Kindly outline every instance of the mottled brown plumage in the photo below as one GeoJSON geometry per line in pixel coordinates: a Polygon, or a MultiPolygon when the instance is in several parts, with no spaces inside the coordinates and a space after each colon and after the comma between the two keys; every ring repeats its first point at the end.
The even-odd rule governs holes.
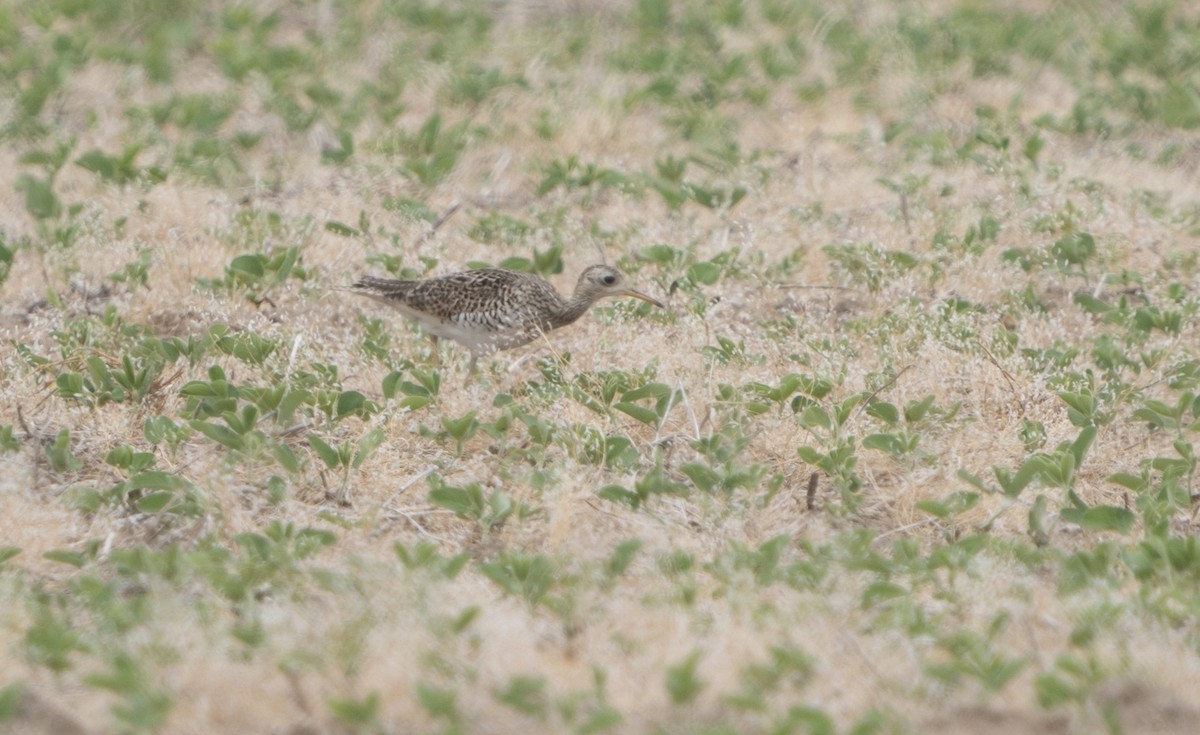
{"type": "Polygon", "coordinates": [[[418,324],[435,340],[446,337],[466,347],[472,354],[471,369],[480,356],[526,344],[551,331],[577,321],[596,301],[607,297],[630,296],[664,308],[662,303],[627,286],[625,276],[617,269],[604,265],[595,265],[583,270],[572,297],[565,299],[546,281],[531,274],[496,268],[473,270],[425,280],[399,280],[365,277],[352,286],[356,291],[393,307],[418,324]]]}

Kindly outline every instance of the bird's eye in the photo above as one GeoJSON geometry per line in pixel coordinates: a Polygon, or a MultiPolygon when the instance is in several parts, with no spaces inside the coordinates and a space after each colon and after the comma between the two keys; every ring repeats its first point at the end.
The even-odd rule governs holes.
{"type": "Polygon", "coordinates": [[[602,277],[601,281],[605,285],[613,285],[617,280],[616,276],[612,274],[607,274],[602,277]]]}

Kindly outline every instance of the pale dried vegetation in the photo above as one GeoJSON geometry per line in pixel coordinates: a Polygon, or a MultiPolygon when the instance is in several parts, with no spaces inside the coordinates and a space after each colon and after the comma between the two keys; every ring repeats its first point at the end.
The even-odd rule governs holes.
{"type": "MultiPolygon", "coordinates": [[[[138,729],[113,708],[140,706],[117,686],[96,685],[122,649],[172,705],[152,733],[576,732],[616,711],[612,732],[765,732],[805,706],[847,729],[874,710],[880,732],[1094,732],[1115,721],[1128,733],[1185,733],[1194,725],[1200,676],[1193,603],[1181,596],[1174,621],[1145,612],[1145,590],[1127,576],[1076,592],[1063,591],[1067,556],[1103,543],[1134,547],[1142,524],[1125,534],[1052,522],[1038,565],[1010,548],[1035,549],[1028,524],[1035,497],[1046,495],[1054,518],[1067,491],[1033,484],[1015,500],[989,493],[959,514],[939,519],[917,505],[969,489],[960,469],[991,481],[993,465],[1015,470],[1029,455],[1022,427],[1044,425],[1043,452],[1076,438],[1054,371],[1021,352],[1076,348],[1081,375],[1097,337],[1114,329],[1074,303],[1077,292],[1115,303],[1123,291],[1162,305],[1172,281],[1195,301],[1199,150],[1174,127],[1139,123],[1123,138],[1034,127],[1036,118],[1070,116],[1077,82],[1019,57],[1008,74],[974,75],[965,59],[934,79],[899,49],[880,73],[839,87],[838,68],[815,26],[802,78],[833,85],[806,100],[793,81],[771,85],[761,100],[727,99],[718,109],[745,158],[712,178],[748,191],[735,207],[667,206],[658,194],[597,186],[536,191],[549,163],[571,157],[622,173],[654,172],[657,159],[698,153],[652,98],[631,102],[648,77],[618,70],[635,4],[548,2],[505,5],[475,63],[514,78],[474,105],[447,102],[448,63],[411,66],[401,114],[387,121],[366,114],[353,130],[356,152],[340,164],[322,158],[339,140],[328,118],[292,133],[271,110],[267,82],[243,82],[239,107],[211,136],[246,128],[264,133],[219,183],[172,168],[171,144],[196,135],[163,123],[138,161],[167,168],[164,183],[117,185],[69,162],[53,181],[59,200],[82,205],[75,242],[58,247],[53,223],[31,217],[16,179],[30,170],[20,139],[0,146],[0,230],[15,256],[0,290],[0,425],[12,425],[20,447],[0,455],[0,545],[21,550],[0,569],[0,687],[21,683],[12,732],[100,732],[138,729]],[[443,345],[440,395],[429,407],[402,411],[380,386],[406,359],[427,368],[428,343],[397,315],[343,289],[386,256],[431,275],[545,250],[562,245],[561,291],[598,259],[625,266],[635,286],[670,303],[669,314],[612,301],[545,341],[499,356],[476,377],[465,373],[466,352],[443,345]],[[188,419],[182,387],[220,364],[233,384],[259,385],[317,364],[336,366],[341,390],[360,392],[383,409],[366,419],[301,420],[281,437],[306,463],[293,475],[264,459],[245,460],[195,432],[174,451],[147,443],[142,424],[156,414],[188,419]],[[919,453],[899,457],[858,446],[859,489],[850,498],[796,452],[822,440],[787,403],[754,415],[732,411],[720,386],[775,385],[790,372],[831,381],[826,408],[859,394],[900,406],[929,397],[945,417],[921,424],[919,453]],[[213,350],[198,365],[168,364],[144,401],[91,406],[59,396],[54,377],[93,354],[116,369],[100,325],[106,311],[159,337],[201,338],[214,324],[279,342],[265,369],[213,350]],[[238,534],[261,533],[274,521],[333,532],[337,541],[234,604],[202,578],[122,578],[107,560],[118,549],[239,549],[238,534]],[[435,438],[442,417],[497,421],[505,393],[554,426],[626,435],[640,454],[636,465],[615,469],[582,460],[564,445],[550,444],[540,464],[523,423],[499,440],[480,430],[462,444],[435,438]],[[747,489],[652,496],[637,510],[597,495],[607,485],[633,486],[659,463],[669,479],[691,488],[682,468],[703,459],[696,442],[732,426],[748,440],[736,463],[765,467],[765,480],[747,489]],[[156,454],[156,468],[186,478],[202,497],[196,514],[143,513],[127,502],[84,513],[71,500],[77,487],[107,488],[121,476],[104,458],[120,444],[156,454]],[[554,357],[568,385],[603,371],[645,372],[678,393],[658,424],[591,410],[565,392],[534,395],[554,357]],[[369,142],[416,130],[435,112],[480,129],[444,178],[427,187],[402,173],[403,156],[377,153],[369,142]],[[305,278],[287,278],[256,306],[238,290],[204,289],[237,255],[298,247],[305,278]],[[879,576],[853,554],[891,559],[904,538],[923,556],[972,536],[996,543],[920,586],[900,572],[879,576]],[[555,604],[526,604],[480,571],[504,554],[543,555],[556,566],[555,604]],[[431,476],[457,487],[475,483],[524,507],[490,532],[430,501],[431,476]],[[947,642],[956,630],[1024,667],[994,691],[969,676],[941,679],[930,670],[963,657],[947,642]],[[1026,271],[1001,256],[1013,248],[1039,249],[1072,232],[1090,232],[1098,250],[1083,276],[1049,264],[1026,271]],[[56,673],[30,653],[30,632],[53,610],[86,632],[67,669],[56,673]],[[87,615],[82,578],[115,581],[118,598],[144,601],[150,613],[118,634],[87,615]],[[764,582],[732,559],[785,536],[779,564],[827,566],[812,584],[764,582]],[[1036,682],[1067,655],[1095,667],[1077,704],[1040,708],[1036,682]],[[738,267],[688,292],[684,272],[637,256],[665,243],[699,264],[736,249],[738,267]],[[761,709],[730,699],[755,683],[745,671],[782,648],[803,652],[806,663],[772,684],[761,709]],[[348,475],[324,467],[305,436],[353,444],[378,427],[379,447],[348,475]],[[869,244],[917,259],[871,282],[827,248],[869,244]],[[471,557],[452,580],[399,563],[394,544],[471,557]],[[495,213],[538,225],[515,246],[472,238],[472,225],[495,213]],[[1000,225],[976,256],[934,245],[940,233],[959,240],[984,217],[1000,225]],[[699,693],[674,701],[668,679],[696,652],[699,693]],[[97,343],[64,359],[56,334],[88,321],[97,343]],[[601,570],[620,543],[642,541],[625,574],[606,580],[601,570]],[[525,711],[500,697],[518,675],[542,680],[525,711]],[[77,467],[55,470],[45,448],[66,428],[77,467]],[[418,200],[445,220],[436,226],[396,214],[395,198],[418,200]],[[149,253],[145,286],[110,280],[143,252],[149,253]],[[908,602],[889,613],[870,590],[890,578],[908,602]],[[385,361],[362,349],[373,319],[391,339],[385,361]],[[337,706],[376,695],[377,706],[362,724],[337,706]],[[971,142],[991,127],[1013,140],[1004,151],[971,142]],[[934,156],[904,142],[922,134],[951,146],[934,156]],[[572,63],[559,31],[592,39],[572,63]],[[66,593],[81,605],[65,611],[37,599],[66,593]],[[266,477],[286,476],[286,497],[269,498],[266,477]],[[55,549],[91,554],[81,568],[62,562],[55,549]],[[20,343],[51,362],[35,368],[13,348],[20,343]],[[1033,165],[1020,148],[1034,134],[1043,142],[1033,165]],[[253,645],[230,633],[254,620],[253,645]],[[554,129],[545,139],[532,132],[541,114],[554,129]],[[743,353],[718,359],[723,338],[743,353]],[[1166,164],[1154,155],[1172,144],[1180,149],[1166,164]]],[[[127,109],[161,104],[173,95],[232,88],[206,51],[183,57],[170,85],[155,84],[124,63],[95,60],[74,71],[41,114],[54,136],[75,138],[71,161],[86,150],[121,151],[132,135],[127,109]]],[[[1173,432],[1150,432],[1126,403],[1098,432],[1072,488],[1087,506],[1131,507],[1130,492],[1106,479],[1172,452],[1173,432]]],[[[1197,357],[1197,327],[1187,318],[1178,333],[1154,332],[1130,354],[1164,350],[1168,358],[1128,379],[1144,397],[1174,402],[1169,371],[1197,357]]],[[[396,63],[399,26],[384,24],[355,57],[331,59],[348,91],[396,63]]],[[[332,21],[287,6],[273,39],[303,46],[332,21]]],[[[731,49],[788,36],[751,11],[742,29],[720,31],[731,49]]],[[[905,7],[869,2],[860,29],[892,24],[905,7]]],[[[862,404],[844,427],[858,439],[885,429],[862,404]]],[[[349,3],[369,29],[376,3],[349,3]]],[[[1172,517],[1173,534],[1194,533],[1189,514],[1172,517]]],[[[695,92],[705,80],[683,75],[678,95],[695,92]]]]}

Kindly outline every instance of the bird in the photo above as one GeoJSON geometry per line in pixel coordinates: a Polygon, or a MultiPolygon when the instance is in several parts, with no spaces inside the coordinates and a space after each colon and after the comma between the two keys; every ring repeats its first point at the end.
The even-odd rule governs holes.
{"type": "Polygon", "coordinates": [[[498,351],[522,346],[554,330],[577,321],[600,299],[611,297],[633,297],[665,310],[664,303],[629,286],[625,274],[609,265],[593,265],[582,271],[571,298],[563,298],[549,282],[533,274],[494,267],[471,270],[423,280],[399,280],[365,276],[352,285],[352,290],[395,308],[425,331],[434,342],[434,360],[438,361],[437,346],[439,338],[451,340],[467,348],[472,353],[468,371],[475,372],[478,359],[498,351]]]}

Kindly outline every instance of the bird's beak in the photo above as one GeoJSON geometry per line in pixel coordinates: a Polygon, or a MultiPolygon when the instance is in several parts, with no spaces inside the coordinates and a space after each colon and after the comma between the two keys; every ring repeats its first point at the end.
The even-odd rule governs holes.
{"type": "Polygon", "coordinates": [[[666,308],[664,304],[657,300],[641,292],[630,289],[622,292],[620,295],[635,298],[644,301],[662,309],[666,308]]]}

